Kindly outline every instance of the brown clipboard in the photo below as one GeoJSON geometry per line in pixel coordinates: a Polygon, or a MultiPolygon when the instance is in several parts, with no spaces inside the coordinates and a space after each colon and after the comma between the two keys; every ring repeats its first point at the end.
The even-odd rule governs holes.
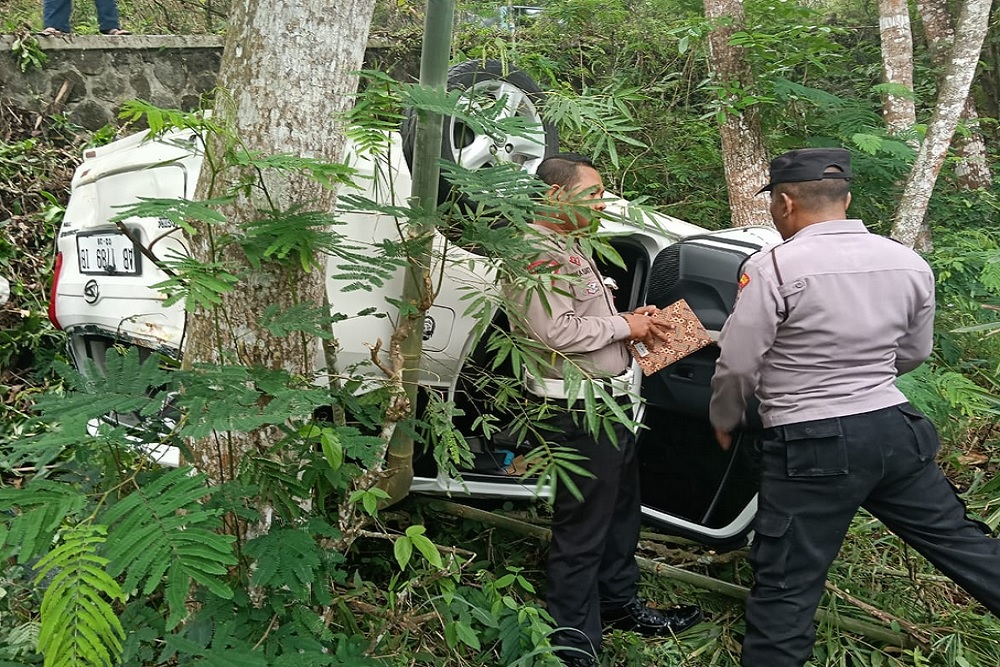
{"type": "Polygon", "coordinates": [[[712,339],[686,301],[682,299],[650,315],[673,325],[668,340],[657,339],[654,344],[648,345],[644,342],[635,342],[629,341],[627,345],[633,357],[637,361],[645,376],[655,373],[700,349],[712,343],[712,339]]]}

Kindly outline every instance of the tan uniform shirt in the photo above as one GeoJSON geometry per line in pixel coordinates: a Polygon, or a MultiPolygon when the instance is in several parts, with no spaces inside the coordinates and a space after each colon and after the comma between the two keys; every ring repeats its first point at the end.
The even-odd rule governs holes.
{"type": "MultiPolygon", "coordinates": [[[[623,341],[630,337],[630,328],[625,319],[617,314],[610,288],[606,286],[593,260],[582,252],[577,244],[569,245],[569,239],[555,231],[532,224],[548,241],[531,266],[543,267],[545,271],[570,276],[573,280],[554,280],[555,290],[545,292],[544,299],[537,291],[516,293],[508,292],[511,299],[523,308],[518,312],[509,312],[509,318],[514,330],[568,356],[586,372],[599,376],[618,376],[629,367],[630,356],[623,341]]],[[[562,358],[555,354],[552,367],[546,370],[549,377],[562,378],[562,358]]]]}
{"type": "Polygon", "coordinates": [[[712,382],[711,419],[714,428],[730,432],[742,422],[748,399],[754,392],[761,403],[760,412],[765,427],[857,414],[899,404],[907,400],[895,385],[896,376],[918,367],[931,353],[934,311],[934,277],[928,265],[916,253],[889,239],[868,232],[860,220],[839,220],[809,225],[783,243],[760,252],[747,260],[736,305],[720,336],[721,352],[712,382]]]}

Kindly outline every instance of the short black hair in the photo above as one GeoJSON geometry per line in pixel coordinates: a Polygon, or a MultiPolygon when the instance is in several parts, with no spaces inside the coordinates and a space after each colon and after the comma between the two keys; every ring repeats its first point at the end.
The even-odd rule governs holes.
{"type": "MultiPolygon", "coordinates": [[[[838,203],[844,200],[850,192],[850,179],[833,179],[829,179],[797,182],[787,182],[775,184],[772,191],[776,193],[785,193],[794,198],[804,206],[822,205],[838,203]]],[[[838,170],[831,166],[823,173],[832,173],[838,170]]]]}
{"type": "Polygon", "coordinates": [[[566,187],[574,185],[578,180],[580,167],[588,167],[596,170],[594,163],[589,157],[575,153],[566,152],[555,154],[544,159],[539,165],[536,172],[536,176],[548,185],[566,187]]]}

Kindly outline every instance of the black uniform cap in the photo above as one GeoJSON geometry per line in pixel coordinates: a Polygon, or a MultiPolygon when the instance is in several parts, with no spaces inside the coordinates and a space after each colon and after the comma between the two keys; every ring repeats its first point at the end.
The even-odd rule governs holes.
{"type": "Polygon", "coordinates": [[[771,191],[775,185],[781,183],[810,181],[828,179],[851,179],[850,151],[842,148],[808,148],[789,151],[773,159],[770,164],[770,182],[755,194],[771,191]],[[825,172],[830,166],[839,169],[839,171],[825,172]]]}

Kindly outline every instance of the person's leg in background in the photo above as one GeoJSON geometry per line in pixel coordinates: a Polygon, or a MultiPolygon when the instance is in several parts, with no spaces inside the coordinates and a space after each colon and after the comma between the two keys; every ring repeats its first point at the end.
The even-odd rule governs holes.
{"type": "Polygon", "coordinates": [[[71,32],[70,25],[70,18],[72,7],[71,0],[44,0],[43,7],[43,16],[44,28],[50,28],[65,33],[71,32]]]}
{"type": "Polygon", "coordinates": [[[102,34],[115,34],[120,31],[119,15],[116,0],[95,0],[97,11],[98,23],[99,29],[102,34]]]}

